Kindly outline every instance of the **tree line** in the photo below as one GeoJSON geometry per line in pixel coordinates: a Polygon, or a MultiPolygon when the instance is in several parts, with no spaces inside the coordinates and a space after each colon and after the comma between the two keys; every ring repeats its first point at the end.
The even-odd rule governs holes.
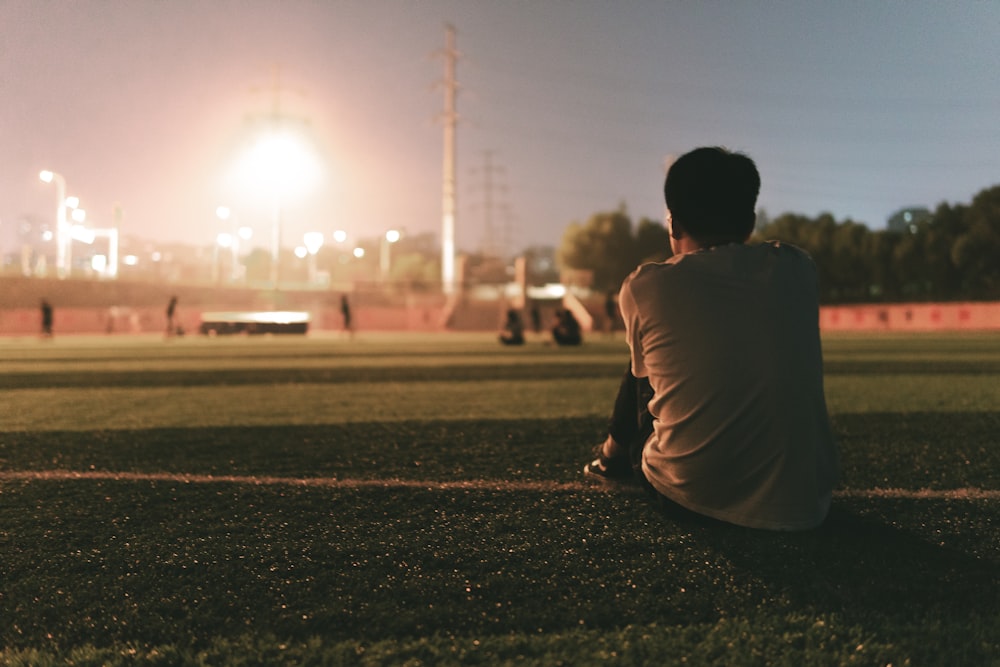
{"type": "MultiPolygon", "coordinates": [[[[761,211],[753,240],[777,240],[798,246],[810,254],[818,267],[821,300],[825,303],[979,300],[1000,300],[1000,185],[982,190],[968,205],[941,203],[930,215],[900,230],[873,230],[853,220],[837,221],[830,213],[813,218],[789,212],[770,219],[761,211]]],[[[634,226],[623,206],[618,211],[594,214],[586,223],[572,223],[564,233],[556,258],[564,271],[586,272],[594,289],[604,291],[617,289],[623,279],[641,263],[670,257],[669,237],[661,222],[643,218],[634,226]]]]}

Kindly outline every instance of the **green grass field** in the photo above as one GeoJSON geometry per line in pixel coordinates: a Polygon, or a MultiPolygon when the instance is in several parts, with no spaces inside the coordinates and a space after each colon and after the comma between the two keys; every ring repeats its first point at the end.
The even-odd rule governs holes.
{"type": "Polygon", "coordinates": [[[579,471],[602,432],[627,355],[623,342],[595,337],[579,349],[555,349],[534,341],[522,349],[501,349],[490,335],[367,335],[356,338],[71,338],[0,341],[0,665],[489,664],[1000,665],[1000,335],[842,336],[825,339],[826,390],[844,469],[829,521],[819,530],[792,535],[674,522],[655,513],[635,490],[585,480],[579,471]]]}

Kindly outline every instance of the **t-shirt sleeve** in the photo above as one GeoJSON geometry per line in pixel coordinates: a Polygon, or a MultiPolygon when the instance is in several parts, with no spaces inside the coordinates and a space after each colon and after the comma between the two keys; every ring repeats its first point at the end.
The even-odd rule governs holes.
{"type": "Polygon", "coordinates": [[[631,369],[634,377],[644,377],[648,375],[643,358],[641,340],[641,328],[639,324],[639,310],[632,289],[632,281],[636,274],[632,273],[624,282],[619,293],[619,304],[626,331],[626,340],[630,349],[631,369]]]}

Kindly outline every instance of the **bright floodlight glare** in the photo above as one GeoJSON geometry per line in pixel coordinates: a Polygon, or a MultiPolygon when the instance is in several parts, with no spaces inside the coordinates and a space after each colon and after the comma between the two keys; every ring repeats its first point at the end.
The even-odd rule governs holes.
{"type": "Polygon", "coordinates": [[[232,234],[223,232],[218,234],[216,240],[219,247],[224,248],[229,248],[233,243],[233,238],[232,234]]]}
{"type": "Polygon", "coordinates": [[[308,249],[303,246],[297,246],[294,251],[295,256],[301,259],[305,258],[309,254],[308,249]]]}
{"type": "Polygon", "coordinates": [[[97,235],[91,230],[89,230],[79,224],[77,225],[73,225],[70,230],[70,234],[71,238],[89,245],[95,241],[97,235]]]}
{"type": "Polygon", "coordinates": [[[78,197],[74,196],[68,196],[65,200],[65,205],[72,209],[76,209],[79,207],[80,201],[78,197]]]}
{"type": "Polygon", "coordinates": [[[347,236],[346,232],[343,230],[336,230],[333,234],[334,241],[337,243],[342,243],[346,240],[347,236]]]}
{"type": "Polygon", "coordinates": [[[129,266],[134,266],[138,264],[138,260],[137,256],[133,255],[126,255],[123,259],[123,263],[129,266]]]}
{"type": "Polygon", "coordinates": [[[219,206],[216,210],[216,214],[219,219],[223,221],[228,220],[231,212],[229,208],[224,206],[219,206]]]}
{"type": "Polygon", "coordinates": [[[40,180],[47,183],[51,183],[54,178],[54,173],[48,170],[44,170],[40,172],[40,180]]]}
{"type": "Polygon", "coordinates": [[[386,240],[390,243],[395,243],[400,239],[401,235],[399,231],[394,229],[392,230],[388,230],[385,235],[386,240]]]}
{"type": "Polygon", "coordinates": [[[364,257],[365,253],[364,249],[360,247],[356,247],[353,251],[353,254],[355,258],[360,258],[364,257]]]}
{"type": "Polygon", "coordinates": [[[104,255],[94,255],[91,259],[91,268],[98,273],[104,273],[107,268],[107,257],[104,255]]]}
{"type": "Polygon", "coordinates": [[[86,220],[86,210],[78,208],[74,208],[71,215],[72,218],[75,222],[82,223],[86,220]]]}
{"type": "Polygon", "coordinates": [[[317,159],[301,137],[286,129],[273,132],[263,137],[253,146],[240,165],[240,170],[245,181],[252,187],[262,189],[274,196],[284,196],[304,192],[314,185],[319,177],[320,167],[317,159]]]}
{"type": "Polygon", "coordinates": [[[323,244],[323,234],[319,232],[307,232],[304,236],[304,244],[309,254],[316,254],[323,244]]]}
{"type": "Polygon", "coordinates": [[[238,229],[238,234],[241,239],[245,241],[250,239],[252,237],[253,231],[251,227],[243,226],[238,229]]]}

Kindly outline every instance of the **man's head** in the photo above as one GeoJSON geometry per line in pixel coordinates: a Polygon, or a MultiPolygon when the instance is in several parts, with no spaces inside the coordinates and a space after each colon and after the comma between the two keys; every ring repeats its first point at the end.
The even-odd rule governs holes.
{"type": "Polygon", "coordinates": [[[756,200],[760,189],[760,176],[754,163],[748,156],[719,147],[702,147],[681,156],[670,166],[664,186],[666,204],[671,221],[671,234],[675,239],[688,235],[700,247],[746,241],[754,229],[756,200]]]}

